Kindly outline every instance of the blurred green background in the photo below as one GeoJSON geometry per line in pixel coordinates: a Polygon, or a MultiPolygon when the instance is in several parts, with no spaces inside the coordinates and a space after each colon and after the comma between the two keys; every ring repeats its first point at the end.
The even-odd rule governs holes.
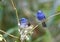
{"type": "MultiPolygon", "coordinates": [[[[60,11],[60,0],[13,0],[14,3],[17,9],[18,13],[19,19],[23,17],[24,17],[28,18],[30,22],[34,25],[37,25],[38,24],[36,20],[35,15],[38,10],[42,10],[45,14],[47,19],[49,16],[55,15],[53,14],[58,14],[60,11]],[[57,12],[58,13],[56,13],[56,12],[57,12]]],[[[55,16],[47,20],[49,21],[46,22],[47,26],[47,29],[45,30],[41,28],[43,27],[39,26],[35,29],[33,34],[30,36],[30,40],[26,41],[27,42],[60,42],[60,15],[56,15],[58,16],[55,16]]],[[[14,35],[18,37],[20,37],[20,35],[18,31],[18,27],[17,22],[15,10],[14,10],[12,5],[11,0],[0,0],[0,29],[7,32],[8,33],[14,35]]],[[[0,33],[0,34],[4,35],[3,36],[7,41],[8,42],[16,42],[14,41],[19,42],[20,42],[20,40],[15,38],[13,38],[9,36],[8,35],[1,32],[0,33]]]]}

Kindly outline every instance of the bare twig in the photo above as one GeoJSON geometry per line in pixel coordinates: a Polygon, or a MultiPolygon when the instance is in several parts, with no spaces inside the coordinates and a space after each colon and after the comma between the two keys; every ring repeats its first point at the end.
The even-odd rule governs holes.
{"type": "Polygon", "coordinates": [[[11,0],[12,5],[14,10],[15,10],[17,19],[18,24],[19,23],[18,12],[13,1],[14,0],[11,0]]]}
{"type": "Polygon", "coordinates": [[[6,32],[0,29],[0,33],[1,32],[10,36],[11,37],[18,39],[19,38],[6,32]]]}
{"type": "MultiPolygon", "coordinates": [[[[48,17],[46,20],[47,21],[51,18],[55,16],[60,15],[60,11],[59,13],[57,13],[48,17]]],[[[38,28],[39,24],[35,26],[31,31],[33,31],[37,26],[38,28]]]]}
{"type": "Polygon", "coordinates": [[[5,42],[7,42],[5,38],[3,38],[5,42]]]}
{"type": "Polygon", "coordinates": [[[46,19],[47,21],[51,18],[55,16],[60,15],[60,13],[58,13],[50,16],[46,19]]]}

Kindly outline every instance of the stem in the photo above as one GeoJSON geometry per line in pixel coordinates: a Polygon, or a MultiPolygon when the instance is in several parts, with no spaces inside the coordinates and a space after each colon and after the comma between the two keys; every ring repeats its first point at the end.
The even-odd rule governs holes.
{"type": "Polygon", "coordinates": [[[5,38],[4,37],[4,41],[7,42],[5,38]]]}
{"type": "Polygon", "coordinates": [[[0,30],[0,32],[2,32],[14,38],[18,39],[19,38],[15,36],[5,32],[6,31],[0,30]]]}
{"type": "Polygon", "coordinates": [[[50,16],[45,20],[48,20],[53,17],[59,15],[60,15],[60,13],[56,13],[56,14],[50,16]]]}
{"type": "Polygon", "coordinates": [[[21,42],[25,42],[25,39],[21,39],[20,38],[21,42]]]}
{"type": "MultiPolygon", "coordinates": [[[[60,15],[60,11],[59,13],[57,13],[48,17],[46,20],[47,21],[51,18],[55,16],[60,15]]],[[[31,31],[33,31],[37,26],[38,28],[39,24],[35,26],[31,31]]],[[[40,22],[40,24],[41,24],[41,23],[40,22]]]]}
{"type": "Polygon", "coordinates": [[[13,1],[14,0],[11,0],[12,5],[14,10],[15,10],[17,19],[18,24],[19,23],[18,12],[13,1]]]}
{"type": "Polygon", "coordinates": [[[24,40],[21,40],[21,42],[24,42],[24,40]]]}

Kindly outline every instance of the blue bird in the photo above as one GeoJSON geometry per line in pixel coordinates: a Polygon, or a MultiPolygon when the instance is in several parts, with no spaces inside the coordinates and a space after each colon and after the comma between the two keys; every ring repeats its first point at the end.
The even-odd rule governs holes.
{"type": "Polygon", "coordinates": [[[28,20],[25,18],[21,18],[20,21],[20,27],[22,28],[26,28],[28,25],[28,20]]]}
{"type": "Polygon", "coordinates": [[[44,13],[40,10],[39,9],[36,15],[36,18],[40,21],[42,22],[42,26],[45,27],[46,27],[45,19],[47,18],[45,17],[44,13]]]}
{"type": "Polygon", "coordinates": [[[41,10],[37,10],[39,11],[37,12],[36,16],[38,20],[42,20],[46,18],[44,14],[41,10]]]}

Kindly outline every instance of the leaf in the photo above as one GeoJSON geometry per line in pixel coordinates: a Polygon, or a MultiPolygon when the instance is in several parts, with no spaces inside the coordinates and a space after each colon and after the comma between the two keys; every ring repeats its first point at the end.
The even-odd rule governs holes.
{"type": "MultiPolygon", "coordinates": [[[[18,27],[14,27],[11,29],[7,30],[7,33],[11,34],[12,33],[16,31],[18,31],[18,27]]],[[[4,37],[7,37],[9,35],[5,34],[4,33],[4,37]]]]}
{"type": "Polygon", "coordinates": [[[56,11],[60,11],[60,5],[59,5],[56,10],[56,11]]]}
{"type": "Polygon", "coordinates": [[[44,35],[43,42],[52,42],[52,39],[51,34],[47,28],[46,30],[46,34],[44,35]]]}

